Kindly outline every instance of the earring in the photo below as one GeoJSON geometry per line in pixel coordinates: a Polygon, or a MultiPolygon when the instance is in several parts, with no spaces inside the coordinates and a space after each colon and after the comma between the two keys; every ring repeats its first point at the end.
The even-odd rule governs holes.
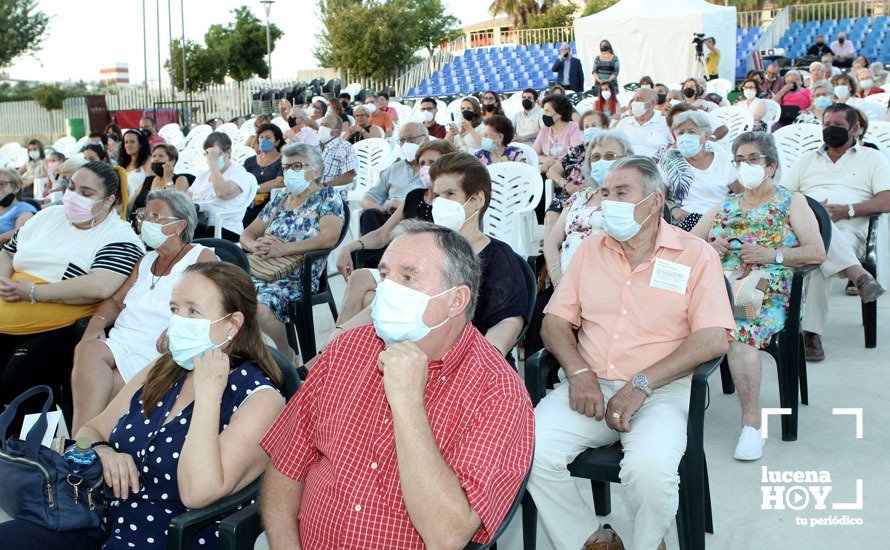
{"type": "Polygon", "coordinates": [[[228,334],[226,338],[227,341],[233,341],[234,337],[230,334],[228,334]]]}

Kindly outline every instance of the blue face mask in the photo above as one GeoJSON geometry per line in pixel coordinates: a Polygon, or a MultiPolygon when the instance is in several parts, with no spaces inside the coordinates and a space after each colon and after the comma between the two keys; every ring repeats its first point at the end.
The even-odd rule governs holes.
{"type": "Polygon", "coordinates": [[[600,134],[603,130],[597,127],[590,127],[585,129],[583,133],[583,140],[585,144],[589,144],[593,138],[600,134]]]}
{"type": "Polygon", "coordinates": [[[230,314],[213,321],[208,319],[188,318],[173,314],[170,320],[167,333],[169,351],[175,363],[186,370],[193,371],[195,367],[193,359],[207,351],[221,347],[233,340],[231,334],[221,344],[214,344],[210,336],[211,325],[227,318],[230,314]]]}
{"type": "Polygon", "coordinates": [[[676,143],[677,148],[684,157],[692,157],[699,153],[702,147],[702,144],[698,135],[694,134],[682,134],[677,138],[676,143]]]}
{"type": "Polygon", "coordinates": [[[274,147],[274,143],[270,140],[263,138],[259,138],[259,147],[262,152],[267,153],[271,151],[274,147]]]}
{"type": "Polygon", "coordinates": [[[485,137],[487,138],[482,138],[481,143],[481,148],[486,151],[491,152],[495,147],[495,143],[493,139],[485,137]]]}
{"type": "Polygon", "coordinates": [[[830,106],[833,102],[831,96],[820,96],[813,101],[814,105],[816,109],[824,110],[830,106]]]}
{"type": "Polygon", "coordinates": [[[603,182],[610,168],[615,161],[611,160],[600,159],[602,160],[590,163],[590,178],[598,185],[602,185],[603,182]]]}
{"type": "Polygon", "coordinates": [[[309,182],[306,178],[304,170],[296,170],[292,169],[285,172],[284,179],[285,186],[288,192],[299,195],[305,191],[309,186],[309,182]]]}
{"type": "Polygon", "coordinates": [[[225,165],[226,161],[226,159],[222,156],[221,156],[217,158],[217,166],[220,171],[222,171],[225,165]]]}

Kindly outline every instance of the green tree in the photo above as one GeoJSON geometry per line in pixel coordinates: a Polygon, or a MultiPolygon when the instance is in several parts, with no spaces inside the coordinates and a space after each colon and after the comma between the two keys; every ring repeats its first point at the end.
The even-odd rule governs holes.
{"type": "MultiPolygon", "coordinates": [[[[185,45],[188,86],[190,90],[203,90],[212,84],[224,84],[226,73],[226,66],[220,59],[212,54],[207,48],[192,41],[186,41],[185,45]]],[[[179,90],[184,90],[182,63],[182,44],[180,40],[174,40],[171,48],[172,56],[172,64],[170,60],[165,63],[165,67],[170,73],[174,86],[179,90]]]]}
{"type": "Polygon", "coordinates": [[[40,49],[49,21],[49,17],[41,11],[35,11],[37,0],[0,0],[0,29],[2,29],[3,38],[0,42],[0,67],[7,66],[13,60],[20,55],[36,53],[40,49]]]}
{"type": "Polygon", "coordinates": [[[589,0],[581,14],[582,18],[583,17],[597,13],[617,3],[619,0],[589,0]]]}
{"type": "Polygon", "coordinates": [[[48,111],[58,110],[62,108],[64,101],[68,96],[68,92],[56,84],[46,84],[38,87],[30,93],[32,99],[48,111]]]}
{"type": "MultiPolygon", "coordinates": [[[[266,27],[250,11],[248,7],[242,6],[233,10],[234,20],[224,27],[218,24],[212,25],[204,36],[207,50],[225,64],[227,76],[238,82],[244,81],[257,74],[261,78],[268,78],[269,68],[267,63],[266,36],[266,27]]],[[[270,23],[271,49],[283,34],[280,28],[270,23]]]]}
{"type": "Polygon", "coordinates": [[[319,5],[324,30],[317,36],[318,45],[313,52],[322,66],[346,69],[361,78],[383,79],[394,74],[401,68],[414,61],[414,53],[423,47],[432,52],[440,43],[449,39],[456,31],[457,20],[446,13],[441,0],[320,0],[319,5]]]}
{"type": "Polygon", "coordinates": [[[522,28],[528,29],[539,29],[571,26],[574,20],[576,8],[571,4],[562,4],[550,8],[545,12],[529,17],[527,25],[522,28]]]}

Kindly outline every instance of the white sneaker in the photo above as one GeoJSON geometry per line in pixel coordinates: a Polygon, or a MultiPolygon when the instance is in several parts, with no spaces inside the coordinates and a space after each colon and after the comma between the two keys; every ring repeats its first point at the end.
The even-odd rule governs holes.
{"type": "Polygon", "coordinates": [[[749,426],[743,426],[733,457],[737,460],[748,461],[759,460],[763,454],[762,450],[765,443],[760,430],[749,426]]]}

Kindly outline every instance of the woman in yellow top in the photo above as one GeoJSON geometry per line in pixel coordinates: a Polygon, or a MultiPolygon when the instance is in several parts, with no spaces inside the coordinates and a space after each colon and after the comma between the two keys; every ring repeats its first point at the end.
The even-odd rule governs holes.
{"type": "Polygon", "coordinates": [[[121,183],[116,170],[104,162],[89,162],[74,173],[61,205],[45,207],[24,225],[0,251],[0,408],[28,388],[38,384],[65,384],[69,380],[73,361],[73,351],[78,339],[75,322],[92,314],[97,304],[110,296],[123,284],[144,252],[141,242],[130,226],[118,216],[115,207],[120,204],[121,183]]]}

